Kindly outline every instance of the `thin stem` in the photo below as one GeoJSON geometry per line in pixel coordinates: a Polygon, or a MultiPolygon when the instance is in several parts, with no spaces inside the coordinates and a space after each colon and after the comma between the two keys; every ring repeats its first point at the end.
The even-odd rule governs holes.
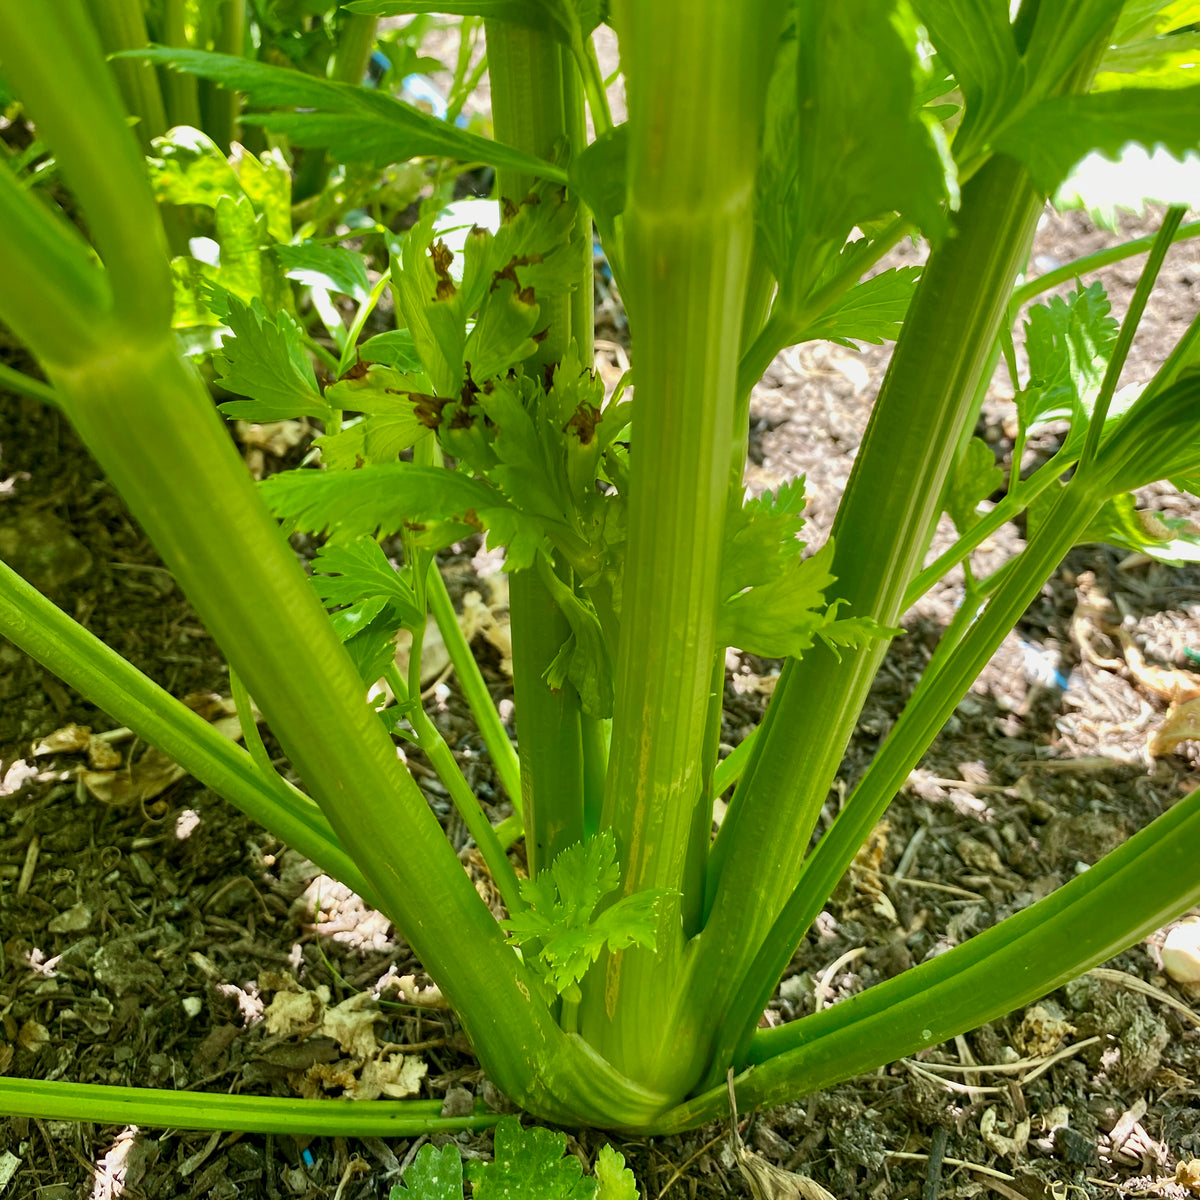
{"type": "MultiPolygon", "coordinates": [[[[240,96],[235,90],[225,88],[210,80],[201,83],[201,108],[206,132],[226,156],[230,153],[232,142],[238,139],[240,96]]],[[[216,30],[213,48],[216,52],[240,57],[243,53],[246,30],[246,0],[215,0],[213,17],[216,30]]]]}
{"type": "Polygon", "coordinates": [[[6,1115],[51,1120],[89,1121],[163,1128],[355,1137],[372,1136],[418,1137],[440,1132],[491,1127],[502,1114],[482,1110],[458,1117],[442,1117],[442,1100],[380,1101],[363,1104],[153,1088],[91,1085],[6,1077],[0,1080],[0,1108],[6,1115]]]}
{"type": "MultiPolygon", "coordinates": [[[[1080,276],[1098,271],[1102,268],[1149,251],[1160,236],[1160,232],[1133,240],[1078,259],[1021,284],[1014,291],[1011,304],[1014,311],[1039,295],[1062,284],[1074,282],[1080,276]]],[[[1171,236],[1172,243],[1194,237],[1200,236],[1200,222],[1193,222],[1175,229],[1171,236]]]]}
{"type": "MultiPolygon", "coordinates": [[[[535,875],[567,846],[583,838],[584,772],[580,702],[575,687],[568,682],[553,692],[543,675],[571,634],[569,624],[535,569],[526,569],[510,575],[510,604],[517,731],[527,856],[531,875],[535,875]]],[[[547,31],[524,29],[504,20],[485,21],[492,89],[494,129],[499,140],[550,159],[565,140],[575,151],[582,148],[580,84],[569,54],[547,31]]],[[[566,294],[538,296],[548,329],[533,361],[541,365],[560,361],[573,336],[585,347],[591,344],[591,321],[583,318],[578,297],[586,290],[590,307],[590,257],[580,254],[576,299],[566,294]]],[[[516,203],[522,201],[536,182],[533,178],[502,170],[499,175],[500,194],[516,203]]],[[[570,587],[570,569],[560,563],[557,570],[570,587]]],[[[584,237],[580,227],[573,237],[584,237]]]]}
{"type": "Polygon", "coordinates": [[[337,363],[337,377],[340,378],[352,365],[357,353],[358,342],[367,321],[379,302],[390,281],[390,272],[385,272],[374,286],[366,301],[359,306],[345,338],[345,346],[337,363]]]}
{"type": "Polygon", "coordinates": [[[578,58],[584,88],[595,131],[597,137],[601,136],[612,127],[612,119],[604,82],[593,42],[589,37],[583,40],[582,53],[578,58]]]}
{"type": "Polygon", "coordinates": [[[920,572],[912,582],[904,596],[903,609],[908,609],[938,581],[963,560],[977,547],[1007,522],[1029,507],[1045,490],[1072,467],[1074,459],[1061,460],[1056,456],[1041,467],[1037,472],[1003,497],[989,513],[984,516],[931,564],[920,572]]]}
{"type": "Polygon", "coordinates": [[[0,362],[0,385],[13,392],[30,397],[56,409],[61,407],[60,399],[50,385],[0,362]]]}
{"type": "Polygon", "coordinates": [[[1084,446],[1079,461],[1079,471],[1084,474],[1091,466],[1099,448],[1110,403],[1157,276],[1183,216],[1187,211],[1186,206],[1174,206],[1168,209],[1154,242],[1130,303],[1111,354],[1089,423],[1084,446]]]}
{"type": "Polygon", "coordinates": [[[394,664],[385,669],[384,676],[398,701],[406,710],[418,743],[446,788],[469,833],[482,854],[510,914],[528,907],[521,898],[515,872],[482,809],[446,741],[421,706],[419,692],[413,693],[394,664]]]}
{"type": "MultiPolygon", "coordinates": [[[[134,131],[144,151],[149,152],[152,140],[164,134],[168,128],[165,107],[157,73],[150,63],[126,58],[110,58],[109,65],[118,83],[125,106],[129,114],[136,119],[134,131]]],[[[125,50],[143,49],[149,44],[143,6],[140,0],[88,0],[88,8],[106,55],[114,55],[125,50]]]]}
{"type": "Polygon", "coordinates": [[[518,756],[501,721],[477,662],[459,624],[444,581],[435,566],[428,575],[427,599],[459,681],[460,686],[486,746],[501,784],[520,816],[521,807],[520,770],[518,756]]]}
{"type": "Polygon", "coordinates": [[[278,777],[262,739],[254,713],[251,699],[249,694],[234,670],[229,668],[231,692],[245,747],[264,780],[269,783],[278,777]]]}
{"type": "MultiPolygon", "coordinates": [[[[164,91],[164,98],[170,126],[185,125],[196,127],[200,126],[200,119],[197,78],[182,72],[166,70],[161,77],[164,91]]],[[[186,29],[186,10],[187,0],[165,0],[163,8],[162,28],[159,40],[165,45],[185,48],[189,46],[186,29]]]]}

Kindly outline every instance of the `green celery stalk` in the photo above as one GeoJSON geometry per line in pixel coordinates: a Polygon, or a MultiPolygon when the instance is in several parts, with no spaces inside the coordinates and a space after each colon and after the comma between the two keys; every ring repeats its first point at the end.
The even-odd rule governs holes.
{"type": "Polygon", "coordinates": [[[687,1086],[697,1071],[697,1044],[681,1045],[673,1032],[684,946],[684,894],[701,894],[703,858],[691,850],[698,836],[707,844],[710,814],[696,812],[711,799],[702,775],[712,686],[722,540],[728,495],[740,336],[754,238],[752,197],[769,56],[781,17],[767,0],[739,6],[664,0],[655,4],[621,3],[613,6],[630,93],[627,202],[623,214],[626,299],[637,361],[631,491],[610,764],[601,826],[614,829],[623,873],[622,894],[666,887],[674,896],[658,905],[657,951],[631,949],[604,958],[586,982],[580,1029],[621,1070],[673,1092],[687,1086]]]}
{"type": "MultiPolygon", "coordinates": [[[[535,568],[510,574],[510,612],[522,809],[530,873],[536,875],[566,847],[583,839],[585,770],[581,705],[575,687],[567,682],[555,693],[542,677],[571,632],[567,620],[535,568]]],[[[498,20],[485,21],[495,135],[507,144],[552,159],[560,144],[583,146],[581,87],[568,52],[546,31],[533,30],[498,20]]],[[[580,339],[581,351],[591,346],[590,237],[586,262],[580,261],[581,280],[574,296],[538,298],[547,333],[533,361],[541,365],[558,362],[573,337],[580,339]],[[586,296],[586,314],[577,297],[586,296]]],[[[523,200],[536,180],[504,170],[498,174],[501,195],[516,204],[523,200]]],[[[564,583],[571,586],[569,567],[558,569],[564,583]]],[[[581,207],[581,221],[591,225],[581,207]]]]}
{"type": "MultiPolygon", "coordinates": [[[[984,166],[965,189],[953,236],[931,254],[902,331],[835,524],[834,594],[848,600],[847,612],[894,625],[938,509],[943,486],[999,326],[1006,313],[1012,282],[1023,264],[1041,204],[1022,167],[1011,160],[996,159],[984,166]]],[[[786,666],[713,849],[701,962],[694,979],[695,1003],[707,1014],[719,1013],[726,1003],[725,986],[704,989],[701,980],[739,981],[796,880],[812,831],[887,643],[881,640],[858,651],[843,651],[841,662],[823,645],[786,666]]]]}

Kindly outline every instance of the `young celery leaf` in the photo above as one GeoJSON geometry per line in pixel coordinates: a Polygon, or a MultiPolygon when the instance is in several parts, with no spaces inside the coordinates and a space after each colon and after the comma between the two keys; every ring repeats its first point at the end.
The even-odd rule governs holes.
{"type": "Polygon", "coordinates": [[[1025,325],[1025,342],[1029,365],[1029,383],[1015,396],[1022,439],[1036,426],[1056,418],[1071,421],[1071,440],[1081,443],[1119,325],[1110,314],[1110,305],[1102,285],[1098,282],[1070,293],[1065,301],[1058,296],[1032,307],[1025,325]]]}
{"type": "Polygon", "coordinates": [[[330,620],[353,662],[365,687],[370,687],[381,678],[385,669],[394,661],[395,641],[401,622],[393,606],[386,597],[376,596],[329,615],[330,620]]]}
{"type": "Polygon", "coordinates": [[[147,157],[147,168],[157,201],[161,204],[184,205],[200,205],[214,210],[221,196],[239,196],[244,190],[236,173],[218,146],[203,131],[186,126],[172,129],[168,135],[154,139],[152,143],[153,154],[147,157]]]}
{"type": "Polygon", "coordinates": [[[326,401],[340,409],[368,414],[363,421],[317,439],[324,465],[337,469],[350,469],[369,463],[395,462],[399,452],[412,446],[430,433],[419,412],[416,398],[427,391],[429,384],[425,375],[409,375],[390,367],[360,361],[347,375],[326,390],[326,401]]]}
{"type": "Polygon", "coordinates": [[[978,437],[973,437],[958,460],[948,484],[945,497],[945,510],[961,536],[979,522],[978,505],[1004,484],[1004,474],[988,444],[978,437]]]}
{"type": "Polygon", "coordinates": [[[391,1186],[388,1200],[463,1200],[463,1172],[461,1154],[458,1146],[452,1142],[441,1147],[426,1143],[406,1170],[401,1184],[391,1186]]]}
{"type": "Polygon", "coordinates": [[[325,544],[313,563],[313,584],[322,599],[332,605],[353,604],[366,599],[382,598],[390,602],[404,627],[413,628],[424,623],[425,615],[417,601],[408,569],[394,569],[373,537],[362,536],[352,540],[325,544]]]}
{"type": "Polygon", "coordinates": [[[581,1164],[575,1156],[566,1154],[566,1134],[536,1126],[522,1127],[515,1117],[505,1117],[496,1126],[494,1142],[494,1160],[489,1163],[474,1161],[468,1164],[467,1175],[473,1186],[473,1200],[594,1200],[597,1186],[595,1180],[583,1177],[581,1164]]]}
{"type": "Polygon", "coordinates": [[[572,633],[551,662],[545,673],[546,683],[557,692],[568,679],[578,692],[583,710],[589,716],[601,719],[612,717],[614,696],[614,675],[610,651],[594,607],[560,580],[548,564],[543,559],[540,564],[542,577],[570,626],[572,633]]]}
{"type": "Polygon", "coordinates": [[[966,102],[964,120],[955,141],[962,143],[961,152],[975,145],[1008,109],[1012,85],[1019,72],[1019,57],[1010,22],[1009,0],[913,0],[913,6],[940,56],[945,59],[966,102]]]}
{"type": "Polygon", "coordinates": [[[608,1143],[601,1147],[595,1164],[594,1171],[598,1184],[597,1200],[638,1200],[639,1192],[634,1175],[625,1165],[624,1157],[608,1143]]]}
{"type": "Polygon", "coordinates": [[[316,286],[351,297],[361,304],[368,298],[371,288],[364,260],[359,253],[338,246],[325,246],[309,242],[298,245],[276,245],[274,252],[287,277],[309,286],[316,286]]]}
{"type": "Polygon", "coordinates": [[[896,340],[922,270],[918,267],[901,267],[887,270],[854,286],[802,331],[798,341],[824,339],[855,350],[855,342],[865,342],[877,345],[896,340]]]}
{"type": "Polygon", "coordinates": [[[449,270],[454,256],[440,240],[433,241],[434,212],[430,209],[407,233],[399,258],[393,258],[391,272],[397,291],[397,302],[412,338],[414,349],[437,396],[455,397],[462,388],[464,373],[465,324],[469,314],[464,308],[461,291],[451,278],[449,270]]]}
{"type": "Polygon", "coordinates": [[[269,421],[306,416],[329,420],[332,410],[321,393],[298,326],[285,311],[268,312],[257,298],[248,304],[231,292],[212,289],[209,305],[231,329],[233,337],[223,339],[223,351],[213,356],[219,384],[228,390],[251,398],[247,400],[226,402],[218,407],[228,416],[255,421],[269,421]]]}
{"type": "Polygon", "coordinates": [[[726,525],[722,572],[722,595],[731,596],[746,588],[769,582],[780,577],[792,560],[798,558],[806,544],[797,539],[804,522],[802,514],[805,503],[805,478],[799,477],[745,502],[741,508],[730,514],[726,525]]]}
{"type": "Polygon", "coordinates": [[[266,149],[257,157],[236,142],[229,160],[243,191],[252,201],[256,210],[266,219],[269,236],[279,244],[288,244],[292,236],[291,201],[292,195],[290,168],[281,151],[274,148],[266,149]]]}
{"type": "Polygon", "coordinates": [[[718,617],[718,637],[722,643],[765,657],[800,657],[811,647],[818,630],[829,621],[824,592],[835,580],[827,569],[832,557],[832,542],[806,561],[794,551],[787,561],[781,561],[775,578],[749,587],[742,587],[724,600],[718,617]]]}
{"type": "Polygon", "coordinates": [[[204,78],[232,90],[244,92],[257,105],[295,107],[308,112],[244,114],[241,120],[287,134],[294,145],[334,147],[341,161],[365,161],[381,166],[419,156],[442,156],[466,162],[485,162],[499,168],[566,182],[565,171],[539,158],[471,134],[418,109],[377,92],[241,57],[167,47],[136,50],[117,56],[136,57],[204,78]]]}
{"type": "Polygon", "coordinates": [[[359,362],[388,366],[407,373],[415,373],[420,371],[420,360],[417,354],[412,333],[407,329],[386,331],[376,335],[358,346],[359,362]]]}
{"type": "Polygon", "coordinates": [[[916,30],[904,28],[903,10],[892,0],[851,0],[835,5],[802,5],[797,9],[796,36],[781,46],[770,90],[758,186],[757,212],[762,243],[786,309],[796,312],[856,224],[896,211],[936,239],[948,228],[943,204],[957,202],[953,164],[936,121],[916,100],[922,71],[915,56],[916,30]],[[840,181],[837,189],[826,186],[832,172],[840,181]]]}
{"type": "MultiPolygon", "coordinates": [[[[515,1117],[502,1117],[495,1130],[493,1162],[473,1161],[466,1168],[475,1200],[637,1200],[638,1188],[632,1172],[626,1167],[623,1155],[608,1144],[601,1147],[594,1167],[595,1179],[584,1178],[578,1158],[566,1154],[566,1135],[534,1125],[525,1129],[515,1117]]],[[[402,1184],[391,1187],[388,1200],[463,1200],[463,1172],[459,1147],[452,1143],[440,1148],[426,1144],[406,1171],[402,1184]]]]}
{"type": "Polygon", "coordinates": [[[520,884],[521,897],[531,906],[523,912],[500,923],[518,946],[534,941],[540,944],[532,963],[556,992],[573,1001],[580,998],[579,981],[606,946],[614,951],[636,945],[653,949],[655,942],[655,907],[669,893],[663,889],[652,889],[623,897],[597,915],[597,904],[620,886],[620,871],[616,861],[615,838],[609,829],[594,837],[566,848],[556,857],[549,870],[520,884]]]}
{"type": "Polygon", "coordinates": [[[1106,501],[1081,538],[1081,542],[1099,542],[1140,554],[1168,565],[1177,566],[1200,561],[1200,535],[1190,521],[1138,509],[1134,495],[1123,493],[1106,501]]]}
{"type": "Polygon", "coordinates": [[[264,249],[266,219],[258,214],[247,195],[219,197],[215,210],[216,238],[220,248],[220,259],[215,274],[215,283],[246,301],[260,297],[269,312],[291,307],[289,290],[274,262],[264,249]]]}

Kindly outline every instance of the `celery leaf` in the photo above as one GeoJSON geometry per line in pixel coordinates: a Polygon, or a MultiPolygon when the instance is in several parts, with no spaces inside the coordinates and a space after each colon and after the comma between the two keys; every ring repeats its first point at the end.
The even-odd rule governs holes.
{"type": "Polygon", "coordinates": [[[1101,282],[1074,291],[1064,300],[1059,296],[1032,307],[1025,325],[1025,343],[1029,364],[1029,383],[1015,397],[1023,436],[1042,423],[1056,419],[1071,420],[1073,440],[1083,436],[1118,328],[1101,282]]]}
{"type": "Polygon", "coordinates": [[[593,1200],[597,1187],[595,1180],[583,1177],[581,1163],[574,1155],[566,1154],[566,1137],[564,1133],[536,1126],[523,1127],[515,1117],[505,1117],[496,1125],[493,1162],[488,1163],[475,1161],[468,1164],[467,1175],[473,1187],[473,1200],[593,1200]]]}
{"type": "Polygon", "coordinates": [[[367,161],[381,166],[419,156],[441,156],[465,162],[481,162],[566,183],[565,171],[544,160],[473,134],[382,93],[247,58],[172,47],[156,47],[125,52],[115,57],[134,57],[207,79],[229,89],[246,93],[254,104],[311,110],[303,112],[243,114],[242,121],[286,133],[295,145],[332,147],[341,161],[367,161]]]}
{"type": "Polygon", "coordinates": [[[783,308],[799,313],[814,284],[840,250],[854,226],[896,211],[936,240],[949,228],[944,207],[957,205],[957,177],[939,124],[918,99],[928,74],[915,56],[916,30],[906,9],[891,0],[847,0],[835,5],[802,5],[797,8],[795,36],[782,43],[770,85],[756,202],[760,238],[766,259],[779,282],[783,308]],[[836,175],[839,185],[832,189],[827,182],[836,175]]]}
{"type": "Polygon", "coordinates": [[[970,135],[972,127],[987,123],[1004,110],[1011,83],[1020,68],[1017,47],[1010,23],[1009,0],[914,0],[913,7],[939,54],[947,63],[966,102],[963,133],[970,135]]]}
{"type": "Polygon", "coordinates": [[[775,578],[740,591],[724,600],[718,618],[718,637],[720,642],[763,657],[801,657],[812,645],[818,631],[829,622],[824,592],[835,580],[828,570],[834,545],[830,542],[815,555],[803,560],[795,554],[775,578]]]}
{"type": "Polygon", "coordinates": [[[403,529],[416,546],[438,550],[486,527],[490,545],[507,545],[510,562],[532,563],[546,540],[546,524],[517,510],[492,486],[458,471],[398,462],[368,465],[356,470],[285,472],[265,480],[260,489],[271,510],[292,530],[354,534],[372,533],[383,537],[403,529]]]}
{"type": "Polygon", "coordinates": [[[742,507],[729,515],[726,525],[721,577],[721,596],[732,596],[744,590],[779,578],[798,557],[806,544],[797,539],[804,522],[802,514],[805,503],[805,479],[799,477],[744,503],[742,507]]]}
{"type": "Polygon", "coordinates": [[[890,269],[857,284],[813,321],[796,340],[801,341],[823,339],[854,349],[854,342],[865,342],[877,345],[896,340],[916,288],[922,270],[918,267],[904,267],[890,269]]]}
{"type": "Polygon", "coordinates": [[[228,391],[247,396],[248,400],[226,402],[219,407],[227,416],[255,421],[268,421],[308,416],[329,420],[332,411],[320,391],[298,326],[286,312],[269,313],[257,298],[248,304],[231,292],[214,291],[210,305],[225,322],[234,336],[223,338],[223,350],[213,356],[218,383],[228,391]]]}
{"type": "Polygon", "coordinates": [[[594,1168],[594,1172],[599,1186],[596,1200],[638,1200],[639,1193],[633,1172],[626,1167],[623,1155],[606,1142],[600,1149],[594,1168]]]}
{"type": "Polygon", "coordinates": [[[373,537],[361,536],[352,540],[328,543],[323,547],[314,561],[312,582],[317,592],[326,603],[334,605],[353,604],[366,599],[381,597],[391,602],[405,627],[414,627],[424,623],[425,614],[418,605],[408,569],[394,569],[373,537]]]}
{"type": "Polygon", "coordinates": [[[521,896],[530,907],[500,923],[515,944],[540,943],[533,962],[557,993],[578,999],[578,982],[604,949],[617,950],[633,945],[655,948],[655,907],[668,892],[660,888],[623,897],[597,914],[598,903],[619,887],[620,877],[614,835],[606,829],[594,837],[565,848],[537,878],[520,882],[521,896]]]}
{"type": "Polygon", "coordinates": [[[1052,96],[1039,102],[1007,126],[995,140],[994,148],[1025,163],[1038,187],[1050,194],[1067,176],[1073,167],[1091,151],[1098,151],[1114,158],[1129,141],[1151,149],[1160,143],[1177,160],[1196,148],[1196,131],[1200,126],[1200,84],[1170,88],[1126,88],[1093,94],[1052,96]]]}
{"type": "Polygon", "coordinates": [[[383,596],[374,596],[329,615],[333,626],[358,671],[364,686],[369,687],[380,679],[385,669],[394,661],[396,636],[402,622],[393,605],[383,596]]]}
{"type": "Polygon", "coordinates": [[[362,304],[372,290],[362,254],[337,246],[326,246],[307,242],[299,245],[276,245],[274,252],[288,277],[306,285],[321,287],[350,297],[362,304]]]}
{"type": "MultiPolygon", "coordinates": [[[[632,1172],[626,1167],[623,1155],[608,1144],[602,1146],[594,1164],[594,1179],[584,1176],[579,1159],[566,1153],[566,1134],[537,1126],[523,1127],[517,1117],[505,1116],[495,1126],[493,1161],[469,1161],[466,1171],[474,1200],[637,1200],[638,1189],[632,1172]]],[[[388,1200],[462,1200],[464,1182],[460,1148],[454,1142],[440,1148],[425,1144],[404,1174],[403,1182],[390,1188],[388,1200]]]]}
{"type": "Polygon", "coordinates": [[[969,441],[965,450],[956,463],[948,484],[945,497],[945,509],[960,534],[964,534],[980,520],[977,510],[979,504],[1004,484],[1004,473],[997,464],[994,453],[983,439],[975,437],[969,441]]]}
{"type": "Polygon", "coordinates": [[[1122,493],[1107,500],[1082,535],[1080,543],[1098,542],[1144,555],[1159,562],[1174,566],[1200,562],[1200,533],[1190,521],[1138,509],[1133,494],[1122,493]]]}
{"type": "Polygon", "coordinates": [[[391,1187],[388,1200],[463,1200],[463,1170],[460,1148],[453,1142],[440,1147],[425,1143],[405,1172],[402,1183],[391,1187]]]}

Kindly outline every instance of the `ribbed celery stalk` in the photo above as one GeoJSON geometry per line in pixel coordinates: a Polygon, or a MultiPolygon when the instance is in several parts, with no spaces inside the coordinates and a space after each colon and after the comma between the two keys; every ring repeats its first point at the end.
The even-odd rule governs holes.
{"type": "MultiPolygon", "coordinates": [[[[998,155],[978,170],[964,187],[952,237],[931,254],[906,319],[834,525],[833,595],[847,602],[844,612],[894,626],[937,519],[943,489],[1002,325],[1016,275],[1025,263],[1041,202],[1022,165],[998,155]]],[[[821,645],[785,668],[713,852],[705,905],[710,915],[694,979],[738,979],[795,881],[810,838],[886,645],[880,642],[837,658],[821,645]]],[[[1065,92],[1086,87],[1108,30],[1098,35],[1065,74],[1058,89],[1065,92]]],[[[710,1012],[722,1010],[725,997],[694,989],[694,1003],[710,1012]]],[[[1028,31],[1019,17],[1016,32],[1019,46],[1028,31]]]]}
{"type": "MultiPolygon", "coordinates": [[[[165,133],[168,126],[163,96],[157,73],[151,64],[133,59],[112,59],[110,64],[128,112],[137,119],[134,130],[143,149],[149,151],[152,139],[165,133]]],[[[124,50],[145,48],[149,44],[142,0],[88,0],[88,7],[106,54],[111,55],[124,50]]]]}
{"type": "MultiPolygon", "coordinates": [[[[223,87],[212,81],[205,80],[200,83],[200,106],[203,117],[205,131],[225,154],[229,154],[231,143],[238,137],[239,123],[238,118],[240,98],[237,92],[223,87]]],[[[218,52],[238,56],[243,55],[246,32],[246,0],[215,0],[212,5],[215,30],[213,49],[218,52]]]]}
{"type": "Polygon", "coordinates": [[[753,239],[752,199],[766,77],[778,21],[768,0],[732,6],[719,0],[626,0],[613,6],[630,98],[627,202],[624,212],[625,282],[635,358],[634,447],[611,756],[602,823],[615,831],[625,895],[650,888],[672,889],[673,896],[659,905],[657,951],[631,950],[610,956],[587,982],[581,1028],[590,1042],[627,1074],[673,1091],[694,1077],[696,1046],[676,1044],[673,1014],[684,945],[683,894],[702,890],[703,856],[691,851],[698,835],[707,843],[710,822],[695,811],[706,799],[703,762],[717,641],[718,585],[729,483],[736,377],[753,239]]]}
{"type": "MultiPolygon", "coordinates": [[[[180,72],[163,69],[160,76],[169,126],[186,125],[197,127],[200,123],[197,77],[180,72]]],[[[184,48],[190,46],[187,30],[186,0],[163,0],[160,31],[155,39],[166,45],[184,48]]]]}
{"type": "MultiPolygon", "coordinates": [[[[582,720],[578,694],[569,681],[553,692],[542,677],[571,632],[565,617],[535,569],[513,573],[509,594],[512,636],[517,733],[527,854],[531,871],[536,874],[565,847],[584,838],[584,770],[582,720]]],[[[505,143],[552,159],[564,146],[583,147],[583,128],[579,77],[565,49],[546,31],[527,29],[497,19],[485,22],[495,133],[505,143]]],[[[586,265],[581,256],[579,285],[574,295],[538,298],[547,337],[540,343],[535,361],[544,364],[557,362],[574,336],[585,353],[592,343],[590,235],[586,265]]],[[[501,171],[499,178],[501,196],[514,203],[522,201],[536,182],[534,178],[501,171]]]]}
{"type": "MultiPolygon", "coordinates": [[[[1006,307],[1012,283],[1024,263],[1041,203],[1023,168],[1013,160],[995,159],[965,187],[953,237],[930,256],[896,348],[835,524],[834,594],[847,600],[847,612],[894,625],[938,510],[944,483],[1006,307]]],[[[714,849],[707,901],[710,916],[704,933],[706,973],[737,979],[795,880],[813,828],[887,643],[881,641],[862,651],[843,653],[841,663],[828,648],[817,646],[785,669],[714,849]]]]}

